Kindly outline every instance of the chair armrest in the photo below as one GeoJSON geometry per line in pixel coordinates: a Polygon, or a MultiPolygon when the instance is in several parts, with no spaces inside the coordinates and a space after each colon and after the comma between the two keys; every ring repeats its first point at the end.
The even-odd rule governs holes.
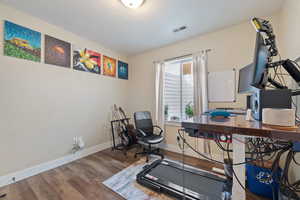
{"type": "Polygon", "coordinates": [[[153,128],[156,128],[160,130],[158,131],[160,131],[158,135],[161,136],[163,132],[162,128],[158,127],[160,126],[154,125],[153,128]]]}
{"type": "Polygon", "coordinates": [[[138,135],[140,135],[142,137],[146,137],[147,135],[144,131],[140,129],[136,129],[138,133],[138,135]]]}

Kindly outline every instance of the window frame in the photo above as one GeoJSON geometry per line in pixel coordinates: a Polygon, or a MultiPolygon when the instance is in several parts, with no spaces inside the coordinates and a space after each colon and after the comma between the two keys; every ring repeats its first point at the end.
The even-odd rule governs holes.
{"type": "MultiPolygon", "coordinates": [[[[193,74],[193,59],[190,55],[189,57],[187,57],[179,59],[171,60],[166,63],[165,64],[165,65],[170,64],[175,64],[180,63],[180,99],[180,120],[178,121],[165,119],[164,121],[166,125],[173,126],[181,126],[182,121],[184,121],[183,116],[184,118],[183,111],[183,95],[182,97],[183,91],[183,65],[187,63],[191,63],[192,70],[191,68],[192,76],[193,74]]],[[[165,91],[166,87],[164,85],[164,100],[165,98],[165,91]]],[[[193,86],[194,88],[194,83],[193,86]]],[[[193,102],[194,104],[194,99],[193,102]]],[[[165,77],[164,78],[165,80],[165,77]]],[[[194,94],[193,95],[194,97],[194,94]]]]}

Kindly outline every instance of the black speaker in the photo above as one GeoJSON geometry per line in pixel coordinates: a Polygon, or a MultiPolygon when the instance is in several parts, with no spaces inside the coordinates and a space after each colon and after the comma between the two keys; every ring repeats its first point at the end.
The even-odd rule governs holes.
{"type": "Polygon", "coordinates": [[[255,89],[253,94],[251,95],[250,102],[250,106],[252,111],[252,115],[254,119],[261,121],[262,119],[262,109],[265,108],[291,108],[292,106],[292,94],[291,90],[287,89],[281,89],[267,90],[255,89]]]}

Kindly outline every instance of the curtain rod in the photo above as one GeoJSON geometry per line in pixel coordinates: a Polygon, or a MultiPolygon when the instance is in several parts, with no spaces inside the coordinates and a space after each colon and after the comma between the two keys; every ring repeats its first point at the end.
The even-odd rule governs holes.
{"type": "MultiPolygon", "coordinates": [[[[162,61],[166,62],[178,59],[180,59],[191,56],[194,54],[202,52],[210,52],[213,50],[211,49],[204,49],[206,50],[202,50],[194,53],[191,53],[180,56],[169,58],[162,60],[162,61]]],[[[153,63],[156,63],[161,61],[153,61],[153,63]]]]}

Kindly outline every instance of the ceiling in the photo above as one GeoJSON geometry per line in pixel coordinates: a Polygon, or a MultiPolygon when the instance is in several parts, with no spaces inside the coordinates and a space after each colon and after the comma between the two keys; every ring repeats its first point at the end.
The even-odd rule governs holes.
{"type": "Polygon", "coordinates": [[[99,43],[105,47],[127,55],[134,55],[152,49],[166,45],[198,35],[209,32],[247,20],[254,16],[267,16],[272,14],[279,10],[284,0],[147,0],[143,6],[137,9],[130,9],[123,6],[119,0],[16,0],[0,0],[5,3],[25,12],[84,37],[99,43]],[[173,34],[173,30],[184,25],[188,27],[186,30],[173,34]]]}

